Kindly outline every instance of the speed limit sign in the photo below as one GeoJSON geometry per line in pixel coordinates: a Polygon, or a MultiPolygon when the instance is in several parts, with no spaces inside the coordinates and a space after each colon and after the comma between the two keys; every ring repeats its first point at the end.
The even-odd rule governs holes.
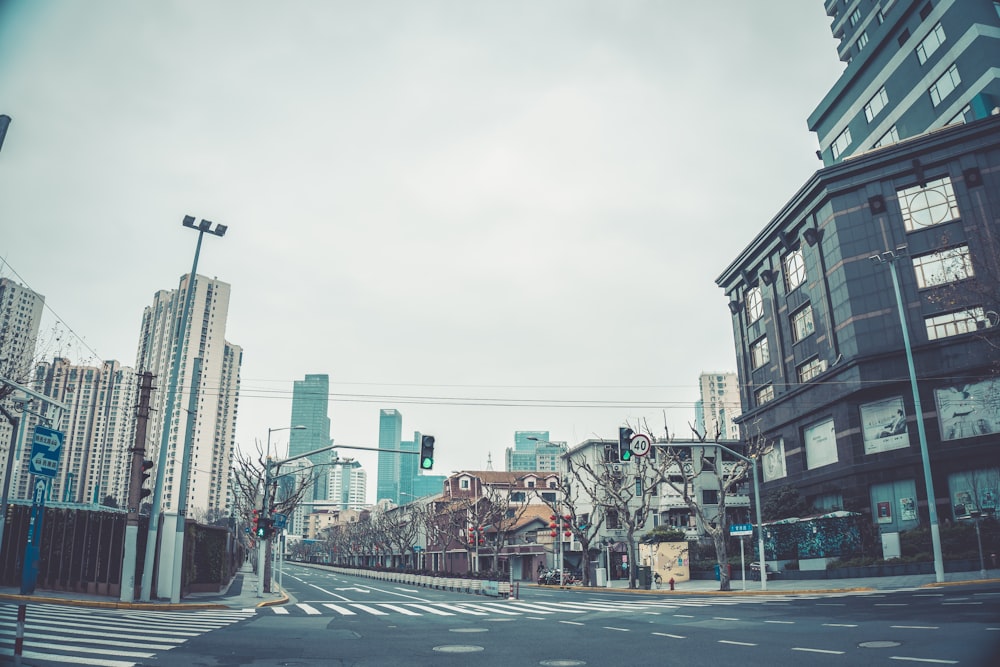
{"type": "Polygon", "coordinates": [[[647,455],[651,448],[651,441],[649,436],[641,433],[633,436],[630,442],[630,449],[633,454],[640,457],[647,455]]]}

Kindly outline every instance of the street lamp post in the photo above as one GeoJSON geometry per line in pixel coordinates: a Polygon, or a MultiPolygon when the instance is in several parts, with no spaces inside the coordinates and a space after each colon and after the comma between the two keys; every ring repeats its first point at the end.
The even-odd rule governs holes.
{"type": "MultiPolygon", "coordinates": [[[[197,268],[203,236],[206,232],[219,237],[225,236],[227,225],[218,224],[213,228],[213,222],[203,219],[195,226],[195,217],[185,216],[182,222],[184,226],[198,231],[198,238],[191,271],[187,283],[187,290],[180,321],[173,339],[174,348],[162,425],[162,435],[157,464],[157,472],[149,522],[141,590],[141,600],[148,602],[151,598],[153,571],[158,544],[159,522],[166,465],[179,379],[180,367],[190,311],[194,297],[197,268]]],[[[181,462],[181,470],[186,469],[188,463],[186,459],[181,462]]],[[[178,515],[178,521],[183,521],[183,517],[178,515]]]]}
{"type": "Polygon", "coordinates": [[[944,570],[942,549],[930,461],[922,409],[912,351],[899,282],[898,274],[895,262],[905,254],[906,246],[900,246],[894,251],[888,250],[879,255],[870,256],[869,260],[878,265],[888,264],[895,294],[913,400],[926,491],[934,560],[935,578],[937,583],[944,582],[944,570]]]}
{"type": "MultiPolygon", "coordinates": [[[[260,518],[270,517],[270,500],[269,495],[271,484],[271,436],[273,432],[288,430],[306,430],[307,426],[301,425],[286,427],[268,428],[268,434],[264,465],[264,485],[262,496],[260,518]]],[[[257,597],[263,597],[265,580],[267,572],[266,553],[266,546],[267,540],[258,537],[258,570],[257,597]]]]}
{"type": "Polygon", "coordinates": [[[764,547],[764,537],[760,499],[757,468],[757,459],[744,456],[735,451],[717,443],[713,443],[714,446],[746,462],[751,464],[753,480],[755,503],[755,510],[758,526],[758,544],[759,552],[761,591],[767,591],[767,571],[764,547]]]}

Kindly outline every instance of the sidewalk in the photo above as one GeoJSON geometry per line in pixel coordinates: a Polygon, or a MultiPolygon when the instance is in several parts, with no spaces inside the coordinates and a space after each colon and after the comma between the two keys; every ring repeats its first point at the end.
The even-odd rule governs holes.
{"type": "MultiPolygon", "coordinates": [[[[945,573],[943,583],[937,585],[934,574],[877,577],[848,579],[782,579],[780,575],[766,582],[766,591],[762,591],[761,581],[747,580],[744,587],[744,581],[737,579],[731,580],[731,590],[727,592],[719,591],[719,582],[715,580],[692,580],[675,585],[675,591],[671,592],[665,582],[657,589],[654,583],[652,591],[640,591],[644,593],[674,593],[707,594],[714,593],[719,595],[776,593],[781,594],[841,591],[906,589],[927,586],[945,586],[954,584],[983,582],[1000,583],[1000,569],[987,570],[985,580],[979,571],[945,573]]],[[[628,590],[628,580],[613,580],[608,588],[628,590]]]]}
{"type": "MultiPolygon", "coordinates": [[[[37,590],[35,594],[28,596],[21,596],[17,588],[10,587],[0,588],[0,600],[4,601],[61,604],[86,607],[148,610],[241,609],[282,604],[288,601],[288,597],[282,592],[263,593],[263,597],[257,597],[258,577],[249,564],[244,564],[228,587],[222,591],[213,593],[196,593],[183,597],[180,603],[172,603],[168,600],[159,600],[148,602],[122,602],[112,597],[65,591],[37,590]]],[[[272,590],[278,590],[277,584],[273,583],[272,590]]]]}
{"type": "MultiPolygon", "coordinates": [[[[1000,583],[1000,569],[988,570],[983,579],[979,571],[946,573],[944,583],[936,585],[934,574],[848,579],[784,580],[779,577],[766,581],[766,591],[762,590],[761,582],[747,580],[745,590],[742,579],[731,581],[731,590],[727,592],[719,591],[719,582],[715,580],[694,580],[677,584],[672,592],[667,585],[649,590],[628,590],[628,580],[613,580],[607,588],[569,586],[569,590],[587,591],[610,590],[617,592],[641,595],[738,595],[797,594],[905,589],[981,582],[1000,583]]],[[[275,584],[271,588],[280,591],[257,596],[258,577],[249,565],[244,565],[228,588],[220,592],[190,594],[175,604],[165,600],[124,603],[110,597],[71,592],[39,591],[30,596],[21,596],[15,588],[0,588],[0,601],[61,604],[86,607],[155,610],[241,609],[284,604],[290,597],[275,584]]],[[[521,582],[521,588],[539,587],[531,582],[521,582]]]]}

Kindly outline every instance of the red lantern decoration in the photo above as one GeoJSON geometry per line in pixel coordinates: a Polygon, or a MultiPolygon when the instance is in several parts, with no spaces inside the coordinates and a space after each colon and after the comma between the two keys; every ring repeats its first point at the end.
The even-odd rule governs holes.
{"type": "Polygon", "coordinates": [[[550,535],[553,537],[556,537],[557,533],[556,531],[551,531],[550,535]]]}

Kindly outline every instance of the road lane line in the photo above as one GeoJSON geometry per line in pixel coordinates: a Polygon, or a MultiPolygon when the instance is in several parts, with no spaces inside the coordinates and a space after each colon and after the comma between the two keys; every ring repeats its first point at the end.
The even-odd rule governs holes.
{"type": "Polygon", "coordinates": [[[890,659],[895,660],[915,662],[939,664],[958,664],[958,661],[954,660],[938,659],[930,659],[910,657],[900,656],[890,656],[890,659]]]}
{"type": "Polygon", "coordinates": [[[610,626],[604,626],[604,629],[623,632],[629,632],[630,630],[625,628],[621,628],[610,626]]]}
{"type": "Polygon", "coordinates": [[[565,620],[562,620],[558,622],[560,623],[574,625],[580,626],[585,625],[584,623],[565,620]]]}
{"type": "Polygon", "coordinates": [[[734,645],[743,646],[757,646],[757,644],[730,640],[718,640],[718,643],[734,645]]]}
{"type": "Polygon", "coordinates": [[[776,624],[793,624],[796,622],[790,621],[789,621],[767,620],[766,619],[765,623],[776,624]]]}
{"type": "Polygon", "coordinates": [[[828,654],[841,655],[845,653],[843,651],[839,651],[819,649],[800,647],[794,647],[790,650],[796,651],[828,654]]]}
{"type": "Polygon", "coordinates": [[[855,628],[859,626],[856,624],[843,624],[829,623],[825,623],[821,626],[828,627],[834,627],[855,628]]]}
{"type": "Polygon", "coordinates": [[[900,625],[894,625],[890,628],[897,629],[905,629],[928,630],[934,630],[941,629],[937,626],[922,626],[900,625]]]}
{"type": "Polygon", "coordinates": [[[730,621],[738,621],[741,619],[736,618],[726,617],[713,617],[713,620],[730,621]]]}
{"type": "Polygon", "coordinates": [[[687,637],[668,633],[654,632],[650,634],[658,636],[662,636],[677,639],[684,639],[687,637]]]}

